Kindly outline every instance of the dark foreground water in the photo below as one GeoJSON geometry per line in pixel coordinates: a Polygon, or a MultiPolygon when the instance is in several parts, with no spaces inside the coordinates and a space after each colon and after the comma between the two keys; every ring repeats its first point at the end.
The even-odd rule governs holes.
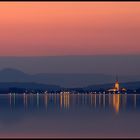
{"type": "Polygon", "coordinates": [[[80,95],[72,94],[57,94],[53,95],[49,94],[36,95],[33,94],[29,95],[0,95],[0,137],[17,137],[48,138],[63,138],[61,137],[70,138],[90,138],[123,137],[140,137],[140,95],[133,94],[131,95],[121,95],[117,94],[107,95],[103,94],[99,95],[95,94],[78,94],[80,95]]]}

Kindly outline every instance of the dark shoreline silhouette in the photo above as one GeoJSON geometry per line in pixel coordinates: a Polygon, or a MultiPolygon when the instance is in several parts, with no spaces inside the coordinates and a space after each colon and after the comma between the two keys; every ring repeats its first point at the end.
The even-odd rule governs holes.
{"type": "MultiPolygon", "coordinates": [[[[37,92],[42,93],[46,91],[51,92],[55,92],[59,93],[64,91],[68,91],[78,93],[76,92],[83,93],[96,91],[99,92],[103,92],[113,87],[114,83],[114,81],[109,83],[107,81],[106,84],[94,84],[91,79],[94,78],[102,77],[103,78],[107,76],[103,74],[94,74],[93,77],[91,77],[90,76],[90,74],[78,74],[54,74],[42,74],[30,75],[23,72],[19,70],[8,68],[4,68],[6,69],[0,70],[0,93],[7,93],[12,92],[16,93],[33,92],[37,92]],[[91,81],[89,82],[93,84],[88,84],[88,82],[87,81],[88,86],[76,86],[76,85],[73,87],[62,86],[61,84],[51,84],[54,82],[55,83],[55,80],[65,84],[66,80],[70,83],[69,84],[72,82],[75,83],[75,78],[72,77],[75,75],[76,79],[77,78],[76,82],[80,81],[78,82],[86,82],[89,77],[91,81]],[[51,83],[46,81],[49,79],[51,81],[52,79],[52,82],[51,83]],[[51,80],[51,76],[53,76],[52,78],[51,80]],[[44,82],[45,80],[46,82],[46,83],[44,82]],[[64,75],[65,75],[65,79],[64,76],[64,75]]],[[[130,93],[131,93],[135,90],[140,91],[140,81],[135,81],[133,82],[120,82],[120,86],[124,87],[129,90],[127,91],[130,93]]]]}

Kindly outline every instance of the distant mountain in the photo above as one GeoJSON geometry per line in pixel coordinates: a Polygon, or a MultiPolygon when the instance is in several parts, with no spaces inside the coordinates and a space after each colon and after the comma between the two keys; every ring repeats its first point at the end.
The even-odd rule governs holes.
{"type": "Polygon", "coordinates": [[[9,74],[10,75],[15,74],[20,76],[25,75],[27,75],[25,73],[19,70],[10,68],[4,68],[6,69],[2,69],[0,72],[0,74],[9,74]]]}
{"type": "MultiPolygon", "coordinates": [[[[52,74],[47,73],[33,74],[35,75],[28,74],[16,69],[6,68],[1,70],[0,71],[0,82],[2,83],[6,82],[5,83],[13,82],[16,83],[38,83],[50,85],[58,85],[62,87],[71,88],[82,87],[86,87],[89,85],[103,85],[107,83],[114,83],[115,79],[115,76],[102,74],[99,73],[95,74],[77,74],[79,73],[71,74],[56,74],[58,73],[52,74]]],[[[119,76],[119,81],[123,82],[134,81],[140,81],[140,76],[119,76]]],[[[111,86],[109,85],[108,85],[109,87],[111,86]]]]}
{"type": "Polygon", "coordinates": [[[16,69],[6,68],[1,70],[0,71],[0,82],[26,82],[30,81],[30,75],[27,74],[21,71],[16,69]]]}
{"type": "Polygon", "coordinates": [[[99,74],[47,74],[43,73],[45,74],[37,74],[32,76],[33,81],[36,81],[44,83],[54,84],[59,85],[63,87],[69,87],[67,88],[76,87],[81,87],[93,84],[100,84],[108,82],[112,82],[114,81],[114,77],[109,75],[99,74]]]}
{"type": "Polygon", "coordinates": [[[65,87],[75,87],[79,86],[81,87],[92,84],[97,83],[106,83],[108,81],[113,81],[114,77],[110,76],[111,75],[97,74],[56,74],[58,73],[52,74],[45,73],[30,75],[31,74],[27,74],[21,71],[16,69],[6,68],[1,70],[0,71],[0,82],[31,82],[47,84],[55,85],[59,85],[65,87]]]}

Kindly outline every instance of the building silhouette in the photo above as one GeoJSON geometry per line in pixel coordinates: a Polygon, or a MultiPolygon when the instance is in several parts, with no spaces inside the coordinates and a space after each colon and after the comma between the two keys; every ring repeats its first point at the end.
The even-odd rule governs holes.
{"type": "Polygon", "coordinates": [[[116,80],[115,84],[113,88],[107,90],[107,91],[113,93],[111,92],[116,93],[122,93],[126,92],[126,88],[120,88],[120,85],[118,80],[118,76],[116,76],[116,80]]]}

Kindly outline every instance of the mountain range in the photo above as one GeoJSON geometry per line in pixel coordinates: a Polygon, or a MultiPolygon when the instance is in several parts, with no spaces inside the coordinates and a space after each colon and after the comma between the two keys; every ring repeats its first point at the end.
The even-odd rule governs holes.
{"type": "MultiPolygon", "coordinates": [[[[82,87],[89,88],[95,88],[97,89],[102,87],[103,88],[108,88],[112,87],[116,79],[115,80],[115,76],[102,74],[75,74],[77,73],[71,74],[60,74],[54,73],[56,74],[48,73],[32,74],[28,74],[21,71],[17,69],[7,68],[0,70],[0,87],[4,87],[5,84],[5,87],[7,82],[8,84],[8,85],[12,83],[14,85],[11,85],[12,87],[20,83],[23,83],[24,87],[28,87],[27,84],[28,82],[28,85],[35,87],[38,86],[35,84],[40,84],[39,87],[44,87],[48,86],[48,88],[53,88],[51,87],[58,89],[63,87],[64,88],[84,88],[82,87]],[[3,86],[2,84],[3,82],[3,86]]],[[[122,84],[121,85],[122,87],[131,88],[139,88],[140,86],[140,76],[119,76],[119,80],[122,84]]]]}

